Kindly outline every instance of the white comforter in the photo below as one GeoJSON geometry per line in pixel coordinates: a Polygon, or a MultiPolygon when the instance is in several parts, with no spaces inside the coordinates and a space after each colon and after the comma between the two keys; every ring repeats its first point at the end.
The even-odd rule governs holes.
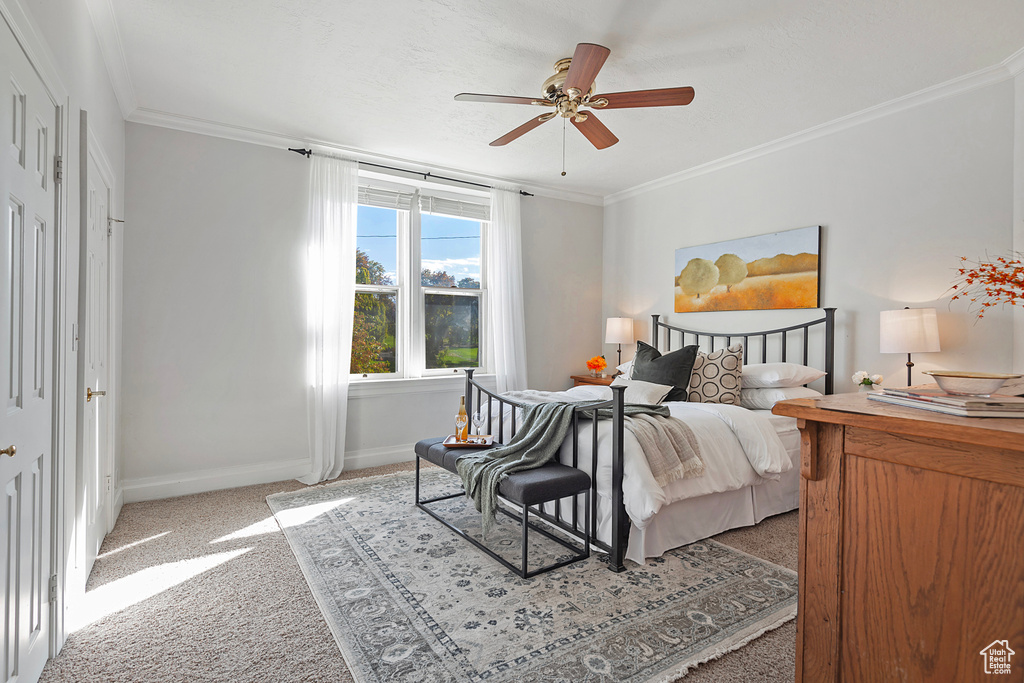
{"type": "MultiPolygon", "coordinates": [[[[770,480],[791,469],[793,464],[775,429],[765,417],[738,406],[679,402],[667,402],[672,416],[683,419],[697,436],[706,470],[703,476],[675,481],[663,487],[656,483],[635,437],[627,429],[624,435],[624,464],[623,481],[624,503],[629,517],[637,527],[644,528],[662,506],[687,498],[736,489],[770,480]]],[[[607,498],[611,489],[611,420],[600,420],[598,428],[598,447],[597,490],[601,498],[607,498]]],[[[564,392],[527,392],[536,400],[561,400],[578,401],[611,399],[611,388],[598,386],[579,386],[564,392]]],[[[592,426],[585,420],[580,422],[579,467],[591,474],[592,426]]],[[[567,438],[560,451],[560,461],[572,465],[572,439],[567,438]]],[[[598,528],[605,526],[610,517],[610,506],[598,503],[598,528]]],[[[520,394],[517,399],[528,398],[520,394]]]]}

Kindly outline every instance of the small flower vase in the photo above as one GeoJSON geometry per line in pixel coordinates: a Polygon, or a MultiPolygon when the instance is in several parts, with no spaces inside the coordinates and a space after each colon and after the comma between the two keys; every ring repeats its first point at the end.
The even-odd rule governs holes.
{"type": "Polygon", "coordinates": [[[590,373],[592,377],[600,377],[600,371],[596,370],[590,370],[590,373]]]}
{"type": "Polygon", "coordinates": [[[869,393],[879,391],[874,384],[867,385],[865,384],[861,384],[857,386],[859,387],[859,392],[864,392],[869,393]]]}

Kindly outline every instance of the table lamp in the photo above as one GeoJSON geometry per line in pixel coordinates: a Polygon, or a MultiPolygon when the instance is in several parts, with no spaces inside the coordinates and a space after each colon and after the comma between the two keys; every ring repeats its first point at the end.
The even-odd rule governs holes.
{"type": "Polygon", "coordinates": [[[912,309],[908,307],[900,310],[882,311],[880,315],[880,353],[907,353],[907,386],[912,385],[911,374],[913,365],[911,353],[938,352],[940,348],[936,312],[935,308],[912,309]]]}
{"type": "Polygon", "coordinates": [[[633,319],[629,318],[616,317],[607,319],[605,343],[614,343],[618,345],[617,351],[618,355],[618,359],[617,366],[621,364],[621,344],[632,344],[634,340],[633,331],[633,319]]]}

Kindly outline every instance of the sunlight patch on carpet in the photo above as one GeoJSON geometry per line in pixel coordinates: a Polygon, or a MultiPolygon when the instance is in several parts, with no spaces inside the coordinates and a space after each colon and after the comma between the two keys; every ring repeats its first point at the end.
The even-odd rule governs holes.
{"type": "Polygon", "coordinates": [[[243,539],[270,533],[276,533],[279,529],[279,525],[272,515],[267,518],[225,535],[211,541],[210,544],[214,544],[243,539]]]}
{"type": "Polygon", "coordinates": [[[75,632],[101,619],[152,597],[192,579],[218,566],[227,563],[253,549],[244,548],[207,556],[163,564],[145,569],[124,578],[113,581],[87,592],[84,597],[68,615],[68,632],[75,632]]]}
{"type": "Polygon", "coordinates": [[[103,559],[132,548],[160,538],[166,536],[172,532],[166,531],[137,541],[126,544],[99,554],[96,559],[103,559]]]}
{"type": "Polygon", "coordinates": [[[320,516],[328,513],[338,507],[351,503],[355,499],[351,497],[306,505],[282,511],[273,515],[282,528],[286,528],[303,525],[320,516]]]}

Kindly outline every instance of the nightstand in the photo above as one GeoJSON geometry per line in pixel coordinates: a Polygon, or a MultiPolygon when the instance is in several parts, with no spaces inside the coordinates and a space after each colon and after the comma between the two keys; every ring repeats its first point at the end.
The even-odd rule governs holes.
{"type": "Polygon", "coordinates": [[[588,374],[586,375],[572,375],[571,378],[574,382],[573,386],[588,385],[596,385],[607,386],[611,384],[614,378],[611,376],[595,377],[588,374]]]}

